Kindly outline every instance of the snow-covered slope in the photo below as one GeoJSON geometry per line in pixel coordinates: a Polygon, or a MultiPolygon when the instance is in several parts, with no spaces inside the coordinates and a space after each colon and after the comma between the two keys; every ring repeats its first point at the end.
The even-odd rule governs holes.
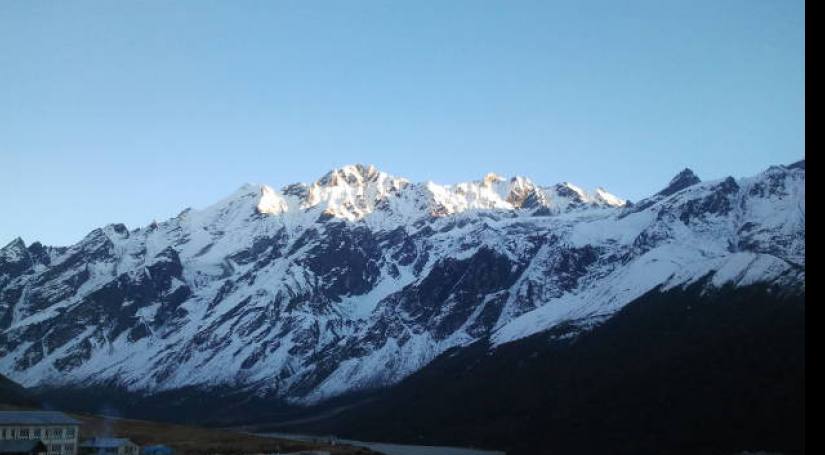
{"type": "Polygon", "coordinates": [[[431,182],[412,183],[361,164],[334,170],[312,184],[292,184],[279,191],[267,186],[245,185],[224,200],[202,210],[185,210],[175,218],[134,230],[116,224],[97,229],[72,247],[49,247],[16,240],[0,250],[0,372],[27,386],[55,386],[114,381],[132,390],[157,391],[189,386],[223,385],[252,388],[298,402],[312,402],[347,392],[394,383],[423,366],[447,349],[489,336],[498,345],[565,323],[585,329],[612,315],[625,304],[653,288],[683,286],[711,274],[713,286],[768,282],[780,289],[804,287],[804,161],[790,166],[775,166],[754,177],[703,182],[686,169],[661,192],[633,205],[599,188],[591,194],[569,183],[541,187],[525,177],[503,178],[492,173],[477,181],[447,186],[431,182]]]}

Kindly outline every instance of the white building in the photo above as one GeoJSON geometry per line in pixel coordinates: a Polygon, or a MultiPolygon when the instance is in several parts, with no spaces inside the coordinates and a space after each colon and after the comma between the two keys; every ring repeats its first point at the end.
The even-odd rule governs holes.
{"type": "Polygon", "coordinates": [[[46,411],[0,411],[0,440],[40,440],[47,447],[48,455],[77,455],[80,422],[60,412],[46,411]]]}

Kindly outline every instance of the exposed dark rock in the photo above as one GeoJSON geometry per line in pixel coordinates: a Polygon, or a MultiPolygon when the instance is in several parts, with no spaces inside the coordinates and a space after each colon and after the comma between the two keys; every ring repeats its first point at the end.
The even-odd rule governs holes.
{"type": "Polygon", "coordinates": [[[666,187],[657,193],[659,195],[669,196],[688,187],[701,182],[698,176],[689,168],[685,168],[672,179],[666,187]]]}

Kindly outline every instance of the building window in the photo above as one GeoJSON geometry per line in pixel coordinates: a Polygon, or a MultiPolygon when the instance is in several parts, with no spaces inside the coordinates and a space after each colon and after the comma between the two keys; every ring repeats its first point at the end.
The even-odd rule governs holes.
{"type": "Polygon", "coordinates": [[[19,435],[17,436],[21,439],[28,439],[29,437],[29,430],[28,428],[24,428],[19,430],[19,435]]]}
{"type": "Polygon", "coordinates": [[[35,438],[40,438],[41,436],[42,431],[41,428],[35,428],[33,432],[35,438]]]}
{"type": "Polygon", "coordinates": [[[64,452],[70,453],[73,451],[74,447],[74,445],[72,444],[67,444],[63,446],[64,450],[64,452]]]}
{"type": "Polygon", "coordinates": [[[59,438],[63,436],[63,430],[62,428],[58,428],[54,430],[54,434],[53,434],[55,438],[59,438]]]}
{"type": "Polygon", "coordinates": [[[71,427],[66,429],[66,437],[67,437],[71,438],[75,436],[75,428],[71,428],[71,427]]]}

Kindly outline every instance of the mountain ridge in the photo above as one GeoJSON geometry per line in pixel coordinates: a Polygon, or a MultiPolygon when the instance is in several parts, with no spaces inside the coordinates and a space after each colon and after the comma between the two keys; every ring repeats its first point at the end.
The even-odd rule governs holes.
{"type": "Polygon", "coordinates": [[[491,173],[477,181],[448,186],[428,182],[415,184],[360,164],[336,169],[311,184],[294,184],[281,188],[245,185],[230,196],[203,210],[185,210],[175,218],[131,231],[121,224],[104,225],[70,247],[51,247],[14,241],[0,250],[0,372],[26,385],[58,387],[77,383],[114,381],[130,389],[147,393],[192,386],[249,387],[299,403],[319,402],[337,395],[396,383],[446,350],[489,336],[501,344],[568,322],[586,331],[653,287],[684,287],[712,272],[712,285],[765,283],[804,288],[804,161],[788,166],[774,166],[754,177],[700,182],[692,172],[678,174],[665,189],[633,206],[599,189],[593,195],[567,183],[544,188],[521,176],[506,179],[491,173]]]}

